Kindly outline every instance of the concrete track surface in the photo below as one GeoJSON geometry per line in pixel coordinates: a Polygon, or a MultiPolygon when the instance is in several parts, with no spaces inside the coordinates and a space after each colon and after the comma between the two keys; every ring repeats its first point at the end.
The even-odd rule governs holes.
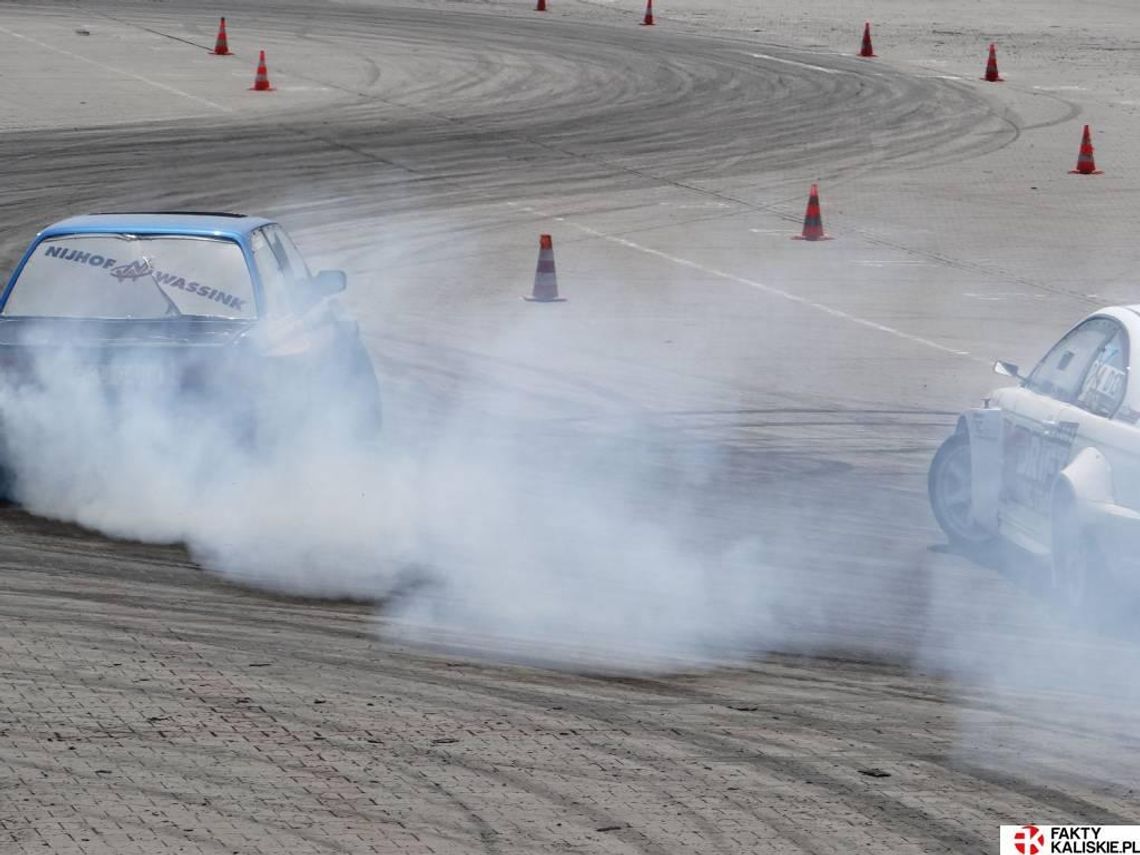
{"type": "Polygon", "coordinates": [[[479,412],[485,429],[510,431],[517,401],[553,446],[583,432],[651,462],[639,499],[649,515],[684,509],[700,551],[747,537],[762,542],[769,597],[751,645],[725,666],[647,674],[519,667],[463,653],[470,637],[445,650],[401,644],[372,606],[290,599],[198,571],[181,548],[125,542],[6,508],[0,518],[0,852],[206,852],[996,852],[999,823],[1138,822],[1137,640],[1129,628],[1075,619],[1047,597],[1041,569],[1021,556],[1000,556],[986,566],[944,550],[925,503],[925,466],[956,415],[995,385],[985,363],[996,356],[1028,363],[1067,325],[1098,304],[1136,300],[1133,254],[1139,180],[1135,72],[1117,58],[1140,27],[1131,4],[1088,3],[1079,29],[1064,20],[1065,3],[1025,2],[990,25],[929,4],[879,3],[878,61],[852,58],[864,10],[847,22],[847,3],[684,4],[659,10],[658,27],[638,28],[640,8],[561,0],[543,17],[521,4],[250,1],[234,6],[117,1],[95,4],[9,2],[0,7],[0,249],[9,265],[39,226],[75,211],[184,208],[259,211],[283,220],[313,258],[350,270],[349,300],[387,385],[390,443],[423,446],[460,401],[479,412]],[[540,232],[553,232],[565,305],[524,304],[540,232]],[[829,244],[792,242],[810,181],[821,182],[829,244]],[[1068,177],[1083,121],[1095,121],[1103,177],[1068,177]],[[1004,87],[978,83],[986,42],[1002,37],[1004,87]],[[268,49],[274,94],[248,93],[257,48],[268,49]],[[207,56],[220,14],[229,15],[232,58],[207,56]],[[712,459],[696,482],[679,460],[712,459]]]}

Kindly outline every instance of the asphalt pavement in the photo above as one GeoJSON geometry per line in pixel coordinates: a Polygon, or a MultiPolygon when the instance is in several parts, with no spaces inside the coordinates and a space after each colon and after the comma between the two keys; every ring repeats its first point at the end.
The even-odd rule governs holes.
{"type": "Polygon", "coordinates": [[[880,4],[875,61],[854,57],[862,18],[845,31],[846,3],[690,3],[658,9],[656,27],[639,27],[641,9],[573,0],[536,14],[528,4],[251,1],[235,11],[211,0],[188,8],[121,0],[105,4],[11,3],[0,9],[0,253],[9,269],[38,228],[72,213],[99,210],[240,210],[280,218],[317,266],[346,268],[353,310],[385,386],[388,449],[399,459],[477,457],[512,461],[510,485],[480,476],[432,519],[455,561],[443,571],[481,608],[411,615],[366,577],[338,578],[337,556],[313,571],[337,599],[301,598],[285,575],[249,578],[214,550],[129,540],[67,512],[0,510],[0,850],[18,852],[994,852],[999,823],[1137,822],[1137,638],[1130,628],[1077,620],[1047,595],[1045,572],[1023,556],[967,557],[947,549],[925,503],[925,467],[958,413],[999,383],[988,367],[998,357],[1028,364],[1070,324],[1099,305],[1131,301],[1138,159],[1126,141],[1140,126],[1119,52],[1140,21],[1128,4],[1097,3],[1078,28],[1044,0],[973,30],[935,4],[880,4]],[[718,616],[668,559],[679,551],[700,567],[746,567],[749,612],[714,657],[643,670],[622,653],[655,634],[637,621],[685,621],[711,634],[718,616]],[[592,601],[569,578],[517,586],[486,557],[529,554],[556,536],[594,558],[628,531],[664,559],[627,582],[654,606],[613,611],[623,579],[606,578],[592,601]],[[586,666],[546,635],[537,650],[511,595],[568,624],[598,625],[611,650],[586,666]],[[527,303],[541,233],[553,234],[563,304],[527,303]],[[829,242],[795,242],[811,182],[819,183],[829,242]],[[1092,121],[1103,177],[1070,177],[1082,124],[1092,121]],[[539,482],[543,508],[565,501],[565,518],[526,519],[527,498],[503,494],[539,482]],[[1000,37],[1004,85],[980,82],[986,43],[1000,37]],[[583,530],[572,507],[600,499],[613,524],[583,530]],[[217,16],[227,15],[232,57],[210,57],[217,16]],[[248,92],[262,48],[276,92],[248,92]],[[470,534],[487,525],[492,548],[470,534]]]}

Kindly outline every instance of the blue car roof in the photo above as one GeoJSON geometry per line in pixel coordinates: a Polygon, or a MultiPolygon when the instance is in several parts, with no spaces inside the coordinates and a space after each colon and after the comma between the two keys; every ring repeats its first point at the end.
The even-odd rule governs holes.
{"type": "Polygon", "coordinates": [[[43,230],[40,236],[45,237],[82,233],[174,234],[227,237],[240,240],[256,229],[274,222],[264,218],[252,216],[204,213],[116,213],[112,214],[93,214],[73,217],[54,223],[43,230]]]}

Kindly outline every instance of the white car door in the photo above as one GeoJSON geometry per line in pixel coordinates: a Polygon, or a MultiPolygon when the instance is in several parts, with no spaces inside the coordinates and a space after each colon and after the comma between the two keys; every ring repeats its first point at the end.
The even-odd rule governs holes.
{"type": "Polygon", "coordinates": [[[1003,473],[999,512],[1002,533],[1015,542],[1040,553],[1049,550],[1052,492],[1057,475],[1071,459],[1083,412],[1073,407],[1094,360],[1117,330],[1118,324],[1108,317],[1093,317],[1076,326],[1047,353],[1021,387],[1003,394],[1001,400],[1003,415],[1003,473]]]}

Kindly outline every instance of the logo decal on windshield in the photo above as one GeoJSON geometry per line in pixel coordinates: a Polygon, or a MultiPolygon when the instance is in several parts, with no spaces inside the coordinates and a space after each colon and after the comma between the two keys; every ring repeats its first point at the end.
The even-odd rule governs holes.
{"type": "Polygon", "coordinates": [[[49,246],[45,251],[47,256],[77,263],[108,269],[109,275],[121,282],[129,281],[134,282],[149,276],[153,278],[160,288],[167,286],[219,303],[238,311],[244,311],[247,299],[226,292],[185,278],[176,274],[158,271],[150,258],[145,257],[116,266],[116,260],[101,256],[57,246],[49,246]]]}
{"type": "Polygon", "coordinates": [[[88,264],[95,267],[110,268],[116,264],[116,260],[102,255],[85,252],[75,249],[69,249],[63,246],[45,246],[45,253],[47,257],[53,257],[81,264],[88,264]]]}
{"type": "Polygon", "coordinates": [[[154,269],[149,259],[144,258],[113,268],[109,274],[121,282],[128,279],[134,281],[152,274],[154,269]]]}

